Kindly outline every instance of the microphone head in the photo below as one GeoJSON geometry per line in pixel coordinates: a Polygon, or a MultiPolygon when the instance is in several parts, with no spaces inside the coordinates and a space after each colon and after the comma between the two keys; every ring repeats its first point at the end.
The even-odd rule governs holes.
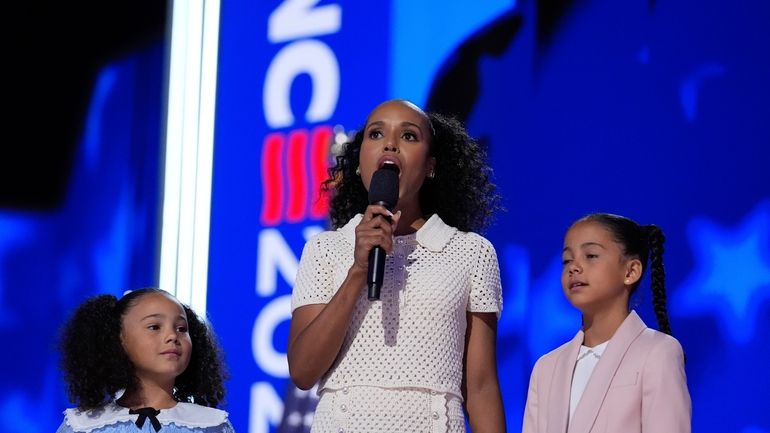
{"type": "Polygon", "coordinates": [[[399,194],[399,178],[398,167],[387,165],[374,172],[371,180],[368,194],[369,204],[382,203],[387,209],[391,210],[396,206],[399,194]]]}

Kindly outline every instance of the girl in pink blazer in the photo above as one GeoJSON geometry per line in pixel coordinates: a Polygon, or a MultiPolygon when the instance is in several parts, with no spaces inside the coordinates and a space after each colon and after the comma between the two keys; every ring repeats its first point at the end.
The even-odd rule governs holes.
{"type": "Polygon", "coordinates": [[[635,433],[678,433],[691,431],[691,404],[685,376],[683,351],[678,341],[672,337],[667,313],[662,255],[664,238],[662,231],[654,225],[641,226],[626,217],[608,214],[591,214],[575,222],[566,233],[563,252],[562,288],[569,302],[583,313],[583,327],[572,340],[540,358],[534,366],[531,376],[523,424],[523,433],[635,433]],[[653,304],[660,331],[648,328],[638,315],[628,307],[630,297],[637,288],[648,265],[648,256],[651,269],[653,304]]]}

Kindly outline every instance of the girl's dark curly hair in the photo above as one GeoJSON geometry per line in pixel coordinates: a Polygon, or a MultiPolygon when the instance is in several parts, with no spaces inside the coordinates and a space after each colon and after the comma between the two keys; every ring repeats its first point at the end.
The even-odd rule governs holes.
{"type": "MultiPolygon", "coordinates": [[[[138,302],[141,297],[153,293],[159,293],[174,298],[167,292],[152,287],[129,292],[119,300],[111,295],[101,295],[90,298],[80,305],[63,328],[60,341],[61,365],[70,399],[80,410],[96,409],[112,401],[117,391],[136,389],[139,385],[133,365],[126,354],[121,343],[122,316],[138,302]]],[[[176,378],[174,396],[177,401],[194,403],[215,408],[224,398],[224,381],[226,377],[222,353],[212,330],[188,306],[182,305],[186,313],[192,346],[190,363],[184,372],[176,378]]]]}
{"type": "MultiPolygon", "coordinates": [[[[599,223],[607,229],[622,248],[624,256],[640,259],[643,270],[647,269],[648,258],[651,265],[651,288],[653,296],[653,305],[660,331],[672,335],[667,309],[665,281],[665,273],[663,258],[665,237],[661,229],[654,225],[640,225],[628,218],[622,216],[605,213],[596,213],[585,216],[579,220],[599,223]]],[[[641,277],[632,287],[631,293],[635,292],[641,281],[641,277]]]]}
{"type": "MultiPolygon", "coordinates": [[[[436,159],[435,178],[426,178],[419,195],[421,208],[426,217],[437,213],[446,224],[464,231],[480,231],[489,224],[494,213],[500,209],[500,199],[491,180],[492,169],[486,163],[486,153],[468,133],[460,121],[453,117],[435,113],[427,113],[431,131],[429,155],[436,159]]],[[[321,186],[322,192],[331,193],[330,214],[332,227],[338,228],[346,224],[354,215],[364,212],[368,204],[368,194],[360,177],[356,173],[359,163],[360,150],[364,137],[365,127],[357,131],[352,141],[345,144],[343,154],[336,157],[336,165],[329,169],[329,177],[321,186]]]]}

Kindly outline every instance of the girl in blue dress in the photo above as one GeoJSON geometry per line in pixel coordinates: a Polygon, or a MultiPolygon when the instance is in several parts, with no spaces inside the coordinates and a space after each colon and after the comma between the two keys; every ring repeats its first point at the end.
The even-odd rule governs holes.
{"type": "Polygon", "coordinates": [[[222,355],[213,332],[193,311],[167,292],[152,287],[127,293],[119,300],[110,294],[92,297],[81,305],[64,327],[61,343],[62,367],[69,395],[76,408],[64,410],[64,420],[56,433],[159,433],[234,433],[226,411],[215,408],[224,398],[224,367],[222,355]]]}

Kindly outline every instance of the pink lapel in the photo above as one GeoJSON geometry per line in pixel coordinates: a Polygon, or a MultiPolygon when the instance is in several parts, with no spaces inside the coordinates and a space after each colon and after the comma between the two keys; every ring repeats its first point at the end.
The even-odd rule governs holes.
{"type": "MultiPolygon", "coordinates": [[[[569,426],[568,433],[589,433],[596,419],[603,403],[611,382],[622,360],[631,344],[642,332],[647,327],[635,311],[631,311],[629,315],[623,322],[610,340],[589,381],[579,403],[576,408],[569,426]]],[[[569,399],[569,388],[566,393],[569,399]]],[[[574,367],[570,371],[574,370],[574,367]]]]}
{"type": "Polygon", "coordinates": [[[555,365],[547,406],[549,410],[547,428],[547,433],[565,433],[567,429],[570,401],[570,395],[571,383],[578,353],[584,339],[584,335],[581,329],[559,354],[558,358],[554,361],[555,365]]]}

